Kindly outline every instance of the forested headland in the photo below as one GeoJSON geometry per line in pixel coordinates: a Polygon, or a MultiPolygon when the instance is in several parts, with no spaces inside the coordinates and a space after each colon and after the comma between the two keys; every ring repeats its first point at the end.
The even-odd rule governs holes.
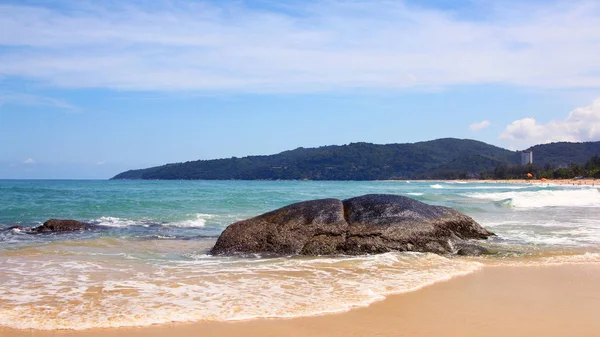
{"type": "Polygon", "coordinates": [[[599,169],[600,142],[571,143],[565,142],[536,145],[526,150],[533,152],[534,164],[521,166],[521,152],[508,150],[478,141],[465,139],[444,138],[425,142],[394,144],[352,143],[345,145],[324,146],[316,148],[299,148],[272,155],[250,156],[239,158],[235,157],[223,159],[201,160],[169,164],[143,169],[130,170],[117,175],[111,179],[224,180],[384,180],[405,179],[522,179],[528,172],[537,178],[572,178],[578,176],[597,177],[599,169]]]}

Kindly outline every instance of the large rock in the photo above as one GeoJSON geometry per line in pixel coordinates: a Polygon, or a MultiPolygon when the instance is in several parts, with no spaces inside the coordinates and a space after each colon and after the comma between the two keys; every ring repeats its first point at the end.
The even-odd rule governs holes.
{"type": "Polygon", "coordinates": [[[82,230],[89,226],[85,223],[75,220],[50,219],[40,226],[32,229],[35,232],[60,232],[82,230]]]}
{"type": "Polygon", "coordinates": [[[486,230],[469,217],[450,208],[439,206],[432,206],[407,197],[392,195],[380,195],[374,194],[344,200],[326,199],[301,202],[246,220],[234,223],[226,228],[211,251],[212,254],[221,255],[256,253],[268,253],[280,255],[298,254],[305,255],[367,254],[397,251],[433,252],[441,254],[456,253],[455,245],[459,246],[469,239],[484,239],[494,234],[486,230]]]}

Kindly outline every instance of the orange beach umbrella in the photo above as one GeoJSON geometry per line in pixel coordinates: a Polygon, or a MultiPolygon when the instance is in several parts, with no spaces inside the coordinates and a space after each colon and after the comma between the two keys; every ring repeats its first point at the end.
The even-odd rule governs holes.
{"type": "Polygon", "coordinates": [[[534,177],[533,176],[531,173],[527,173],[527,177],[530,178],[534,177]]]}

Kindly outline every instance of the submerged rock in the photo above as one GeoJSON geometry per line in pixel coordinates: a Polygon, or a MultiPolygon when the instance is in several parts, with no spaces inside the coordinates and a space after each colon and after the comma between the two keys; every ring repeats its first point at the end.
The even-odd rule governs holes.
{"type": "Polygon", "coordinates": [[[14,226],[12,226],[6,229],[9,230],[24,230],[26,229],[22,226],[18,225],[14,226]]]}
{"type": "Polygon", "coordinates": [[[459,212],[447,207],[429,205],[407,197],[394,195],[373,194],[344,200],[332,199],[313,200],[294,204],[245,220],[234,223],[227,227],[217,241],[211,252],[216,255],[225,255],[255,253],[267,253],[281,255],[297,254],[304,255],[329,255],[346,254],[353,255],[379,253],[395,251],[431,252],[441,254],[456,253],[454,246],[470,239],[485,239],[493,234],[482,227],[471,218],[459,212]]]}
{"type": "Polygon", "coordinates": [[[491,252],[486,248],[476,244],[472,243],[460,243],[453,246],[456,250],[456,254],[462,256],[478,256],[482,255],[491,254],[491,252]]]}
{"type": "Polygon", "coordinates": [[[58,232],[71,231],[82,230],[86,228],[88,224],[75,220],[51,219],[40,226],[32,229],[33,232],[58,232]]]}

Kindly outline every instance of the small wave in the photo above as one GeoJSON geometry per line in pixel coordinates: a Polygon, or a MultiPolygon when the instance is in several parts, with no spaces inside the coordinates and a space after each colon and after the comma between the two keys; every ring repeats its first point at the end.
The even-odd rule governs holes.
{"type": "Polygon", "coordinates": [[[568,207],[596,207],[600,206],[600,192],[596,189],[573,189],[569,190],[547,190],[533,191],[486,193],[469,193],[464,195],[472,198],[492,200],[492,201],[506,203],[515,208],[530,208],[553,207],[563,206],[568,207]]]}
{"type": "Polygon", "coordinates": [[[472,188],[477,189],[487,189],[485,190],[492,189],[513,190],[529,189],[534,188],[538,188],[541,186],[527,186],[509,185],[506,184],[502,186],[475,186],[472,188]]]}
{"type": "Polygon", "coordinates": [[[424,194],[425,193],[414,192],[405,193],[408,195],[415,196],[423,196],[424,194]]]}
{"type": "Polygon", "coordinates": [[[544,258],[544,262],[551,264],[562,264],[585,263],[600,263],[600,253],[595,253],[587,252],[583,254],[573,255],[567,255],[550,257],[544,258]]]}
{"type": "Polygon", "coordinates": [[[106,216],[90,221],[93,224],[100,226],[122,228],[134,226],[141,226],[145,227],[154,226],[176,227],[187,228],[196,228],[205,227],[207,219],[211,219],[215,215],[200,213],[187,215],[188,219],[167,222],[150,219],[142,219],[136,220],[124,218],[106,216]]]}
{"type": "Polygon", "coordinates": [[[442,189],[445,187],[440,184],[433,184],[435,185],[430,185],[431,188],[438,189],[442,189]]]}
{"type": "Polygon", "coordinates": [[[520,242],[525,242],[531,245],[556,246],[579,246],[583,244],[577,238],[569,237],[568,235],[568,231],[564,231],[559,233],[535,233],[537,231],[521,229],[517,229],[513,230],[509,230],[502,234],[505,239],[520,242]]]}
{"type": "MultiPolygon", "coordinates": [[[[600,263],[600,253],[594,252],[584,252],[586,253],[572,254],[568,253],[559,255],[549,256],[531,256],[527,258],[520,257],[518,256],[508,257],[504,259],[491,259],[487,257],[480,259],[487,266],[530,267],[536,267],[572,264],[595,264],[600,263]]],[[[479,260],[476,257],[475,260],[479,260]]]]}
{"type": "Polygon", "coordinates": [[[161,323],[195,321],[227,321],[257,318],[306,316],[345,311],[381,300],[390,294],[414,291],[431,284],[473,272],[482,266],[480,262],[446,258],[432,254],[389,253],[372,256],[328,258],[280,258],[252,259],[226,258],[198,255],[192,260],[174,261],[149,265],[117,257],[74,261],[72,255],[67,262],[59,256],[44,259],[13,257],[3,260],[0,269],[8,275],[0,286],[0,303],[13,309],[0,311],[0,325],[16,328],[30,328],[46,330],[63,329],[78,330],[105,327],[140,326],[161,323]],[[19,292],[8,290],[18,286],[19,292]]]}
{"type": "Polygon", "coordinates": [[[102,216],[104,217],[98,218],[100,219],[93,220],[90,222],[96,225],[110,227],[126,227],[138,225],[144,225],[138,221],[136,221],[128,219],[124,219],[116,217],[102,216]]]}
{"type": "Polygon", "coordinates": [[[206,220],[214,217],[214,215],[208,214],[198,213],[194,215],[194,218],[170,223],[166,223],[162,225],[164,226],[183,227],[185,228],[196,227],[204,227],[206,224],[206,220]]]}
{"type": "Polygon", "coordinates": [[[154,239],[169,239],[167,240],[176,239],[178,238],[177,236],[169,235],[154,235],[149,238],[154,239]]]}

